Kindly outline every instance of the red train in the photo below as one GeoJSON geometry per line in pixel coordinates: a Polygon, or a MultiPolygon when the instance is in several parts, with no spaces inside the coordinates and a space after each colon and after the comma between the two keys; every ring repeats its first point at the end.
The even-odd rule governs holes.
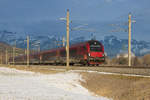
{"type": "MultiPolygon", "coordinates": [[[[99,41],[95,40],[91,40],[89,41],[88,41],[76,44],[70,46],[69,51],[70,49],[70,65],[78,64],[89,65],[98,65],[104,62],[105,60],[104,47],[99,41]]],[[[32,54],[30,54],[30,64],[66,64],[66,49],[67,48],[63,47],[61,48],[60,48],[44,51],[32,54]]],[[[26,55],[22,56],[15,57],[15,64],[26,64],[26,55]]],[[[12,58],[9,60],[11,64],[12,62],[12,58]]]]}

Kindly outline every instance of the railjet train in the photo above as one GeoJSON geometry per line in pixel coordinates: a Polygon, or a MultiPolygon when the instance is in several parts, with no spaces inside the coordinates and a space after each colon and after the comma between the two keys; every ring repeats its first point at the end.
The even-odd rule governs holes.
{"type": "MultiPolygon", "coordinates": [[[[69,50],[70,54],[70,65],[78,64],[87,65],[98,65],[104,63],[105,61],[104,46],[99,41],[95,40],[91,40],[84,42],[75,44],[70,46],[69,50]]],[[[66,48],[64,47],[60,47],[62,48],[59,48],[43,51],[31,54],[30,55],[30,64],[48,64],[65,65],[66,63],[66,48]]],[[[27,56],[26,55],[22,55],[22,56],[15,57],[15,64],[26,64],[27,60],[27,56]]],[[[9,60],[9,61],[12,65],[13,60],[11,57],[9,60]]]]}

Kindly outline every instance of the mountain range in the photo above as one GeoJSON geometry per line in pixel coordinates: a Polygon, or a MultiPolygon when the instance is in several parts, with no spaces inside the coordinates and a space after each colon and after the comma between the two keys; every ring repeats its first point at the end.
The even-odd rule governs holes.
{"type": "MultiPolygon", "coordinates": [[[[40,46],[41,50],[45,50],[55,48],[61,47],[62,45],[62,36],[50,35],[34,34],[30,34],[30,49],[38,50],[37,49],[40,44],[40,46]]],[[[128,51],[128,39],[121,39],[113,35],[107,35],[109,36],[104,36],[104,38],[99,40],[98,38],[97,41],[98,39],[104,46],[105,51],[107,55],[107,56],[112,57],[116,56],[118,54],[123,53],[127,53],[128,51]]],[[[2,42],[12,45],[10,46],[14,46],[16,40],[16,44],[17,48],[26,48],[26,36],[16,36],[18,33],[6,31],[7,30],[2,30],[4,31],[0,31],[0,40],[1,44],[2,42]]],[[[137,56],[142,56],[148,53],[150,53],[150,42],[144,41],[140,41],[133,39],[132,40],[132,52],[137,56]]],[[[70,44],[73,44],[86,41],[90,39],[85,38],[87,37],[85,36],[86,37],[79,35],[78,36],[70,39],[70,44]]],[[[97,38],[95,37],[93,36],[93,38],[97,38]]]]}

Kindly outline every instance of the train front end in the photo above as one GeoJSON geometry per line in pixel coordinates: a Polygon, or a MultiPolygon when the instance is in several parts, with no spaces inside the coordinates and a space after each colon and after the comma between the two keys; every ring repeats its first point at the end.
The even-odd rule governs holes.
{"type": "Polygon", "coordinates": [[[89,40],[87,46],[88,50],[88,54],[87,61],[88,59],[88,64],[93,65],[98,65],[104,63],[105,61],[104,47],[100,42],[95,40],[91,40],[90,42],[89,40]]]}

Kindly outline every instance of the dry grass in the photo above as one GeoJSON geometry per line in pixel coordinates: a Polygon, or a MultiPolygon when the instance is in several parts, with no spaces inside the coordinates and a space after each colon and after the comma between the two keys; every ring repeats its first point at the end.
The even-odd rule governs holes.
{"type": "Polygon", "coordinates": [[[82,81],[81,84],[90,91],[97,95],[103,96],[107,97],[112,98],[115,100],[150,100],[150,78],[134,77],[125,76],[113,75],[105,75],[94,73],[81,73],[83,77],[84,80],[85,78],[85,82],[82,81]]]}
{"type": "MultiPolygon", "coordinates": [[[[136,77],[123,76],[115,75],[106,75],[95,73],[90,73],[84,72],[80,74],[82,75],[82,76],[85,81],[86,82],[81,81],[81,84],[90,91],[95,94],[98,95],[107,97],[112,98],[115,100],[150,100],[150,78],[136,77]]],[[[14,68],[19,70],[23,70],[37,72],[45,74],[53,74],[61,72],[65,72],[65,70],[53,70],[50,68],[60,68],[65,69],[65,67],[61,66],[54,67],[52,66],[32,66],[28,67],[24,66],[5,66],[7,67],[14,68]]],[[[144,69],[141,71],[140,69],[136,70],[125,69],[121,70],[123,69],[100,68],[99,71],[113,72],[126,73],[134,73],[132,74],[140,73],[146,75],[150,75],[148,74],[147,74],[150,70],[146,71],[146,74],[144,69]]],[[[79,68],[74,67],[76,68],[70,68],[73,69],[81,69],[78,67],[79,68]]],[[[88,69],[90,69],[89,67],[88,69]]]]}
{"type": "Polygon", "coordinates": [[[55,74],[61,72],[65,72],[65,69],[64,71],[62,70],[53,70],[46,67],[39,66],[35,67],[37,66],[31,66],[29,67],[25,66],[21,66],[17,65],[19,66],[4,66],[2,67],[14,68],[18,70],[30,71],[38,73],[47,74],[55,74]]]}

